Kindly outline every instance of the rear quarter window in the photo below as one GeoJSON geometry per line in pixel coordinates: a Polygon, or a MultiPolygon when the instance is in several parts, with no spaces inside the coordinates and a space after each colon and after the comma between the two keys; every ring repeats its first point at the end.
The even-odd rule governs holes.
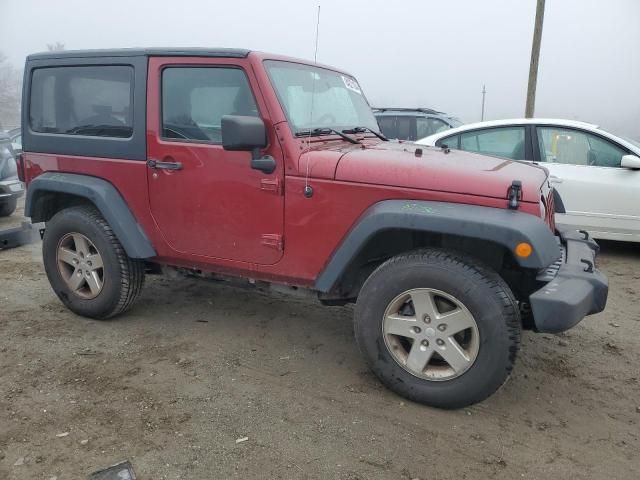
{"type": "Polygon", "coordinates": [[[32,131],[41,133],[103,137],[130,138],[133,133],[132,101],[134,72],[132,66],[120,65],[106,66],[74,66],[38,68],[32,72],[29,111],[29,124],[32,131]]]}
{"type": "Polygon", "coordinates": [[[416,117],[416,123],[417,139],[421,139],[450,128],[448,124],[442,120],[436,118],[426,117],[416,117]]]}

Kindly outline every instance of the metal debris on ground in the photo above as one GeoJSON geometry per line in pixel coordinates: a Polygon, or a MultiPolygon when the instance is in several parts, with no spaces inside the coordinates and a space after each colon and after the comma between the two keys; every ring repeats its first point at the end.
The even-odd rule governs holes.
{"type": "Polygon", "coordinates": [[[132,464],[129,461],[125,461],[102,470],[96,471],[89,476],[89,480],[136,480],[136,476],[134,472],[132,464]]]}
{"type": "Polygon", "coordinates": [[[236,444],[237,444],[248,441],[248,437],[243,437],[236,439],[236,444]]]}

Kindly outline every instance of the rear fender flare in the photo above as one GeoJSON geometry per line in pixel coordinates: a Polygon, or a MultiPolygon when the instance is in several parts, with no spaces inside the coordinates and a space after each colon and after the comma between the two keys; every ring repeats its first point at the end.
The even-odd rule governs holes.
{"type": "Polygon", "coordinates": [[[25,216],[30,217],[34,223],[48,220],[44,206],[37,200],[44,194],[55,192],[73,195],[87,199],[97,208],[108,223],[125,250],[128,256],[132,258],[150,258],[157,255],[149,239],[143,229],[138,223],[122,196],[112,184],[105,180],[91,176],[65,173],[45,172],[33,180],[28,187],[25,205],[25,216]]]}

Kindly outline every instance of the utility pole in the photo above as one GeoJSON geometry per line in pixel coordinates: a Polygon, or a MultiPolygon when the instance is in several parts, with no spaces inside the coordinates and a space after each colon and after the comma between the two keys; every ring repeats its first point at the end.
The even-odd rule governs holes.
{"type": "Polygon", "coordinates": [[[531,54],[530,66],[528,82],[528,86],[526,102],[525,117],[530,118],[534,117],[537,79],[539,59],[541,39],[543,24],[545,4],[545,0],[537,0],[536,12],[533,39],[531,54]]]}
{"type": "Polygon", "coordinates": [[[483,83],[482,96],[482,102],[481,117],[481,121],[484,121],[485,108],[485,104],[486,90],[485,86],[483,83]]]}

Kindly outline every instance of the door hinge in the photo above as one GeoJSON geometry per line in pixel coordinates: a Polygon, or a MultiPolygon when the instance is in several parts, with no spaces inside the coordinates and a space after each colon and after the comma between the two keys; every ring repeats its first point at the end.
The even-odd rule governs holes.
{"type": "Polygon", "coordinates": [[[283,251],[283,239],[282,235],[276,234],[262,234],[261,239],[261,244],[268,247],[274,248],[279,251],[283,251]]]}
{"type": "Polygon", "coordinates": [[[281,183],[279,178],[272,179],[264,178],[261,181],[260,186],[262,190],[273,192],[278,195],[282,194],[281,189],[281,183]]]}

